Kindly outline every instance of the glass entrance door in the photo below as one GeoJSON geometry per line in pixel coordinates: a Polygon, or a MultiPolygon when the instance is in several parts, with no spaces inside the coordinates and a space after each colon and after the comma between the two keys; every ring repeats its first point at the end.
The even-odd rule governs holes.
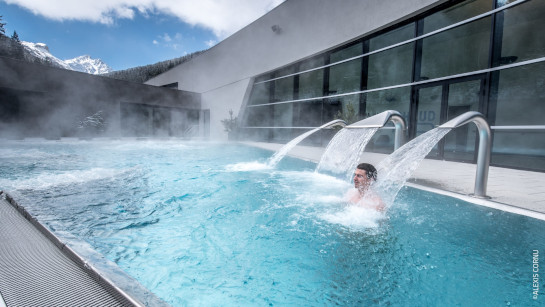
{"type": "MultiPolygon", "coordinates": [[[[415,124],[411,126],[413,130],[411,134],[415,137],[424,133],[468,111],[481,111],[484,98],[484,76],[474,76],[470,78],[443,81],[419,86],[415,88],[415,105],[413,119],[415,124]]],[[[428,157],[443,159],[473,162],[475,158],[475,150],[477,139],[477,130],[475,125],[467,124],[452,130],[438,143],[430,153],[428,157]]]]}

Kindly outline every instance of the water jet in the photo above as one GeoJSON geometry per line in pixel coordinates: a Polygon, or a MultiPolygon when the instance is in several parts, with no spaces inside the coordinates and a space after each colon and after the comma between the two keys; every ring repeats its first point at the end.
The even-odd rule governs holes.
{"type": "Polygon", "coordinates": [[[282,147],[268,160],[267,164],[271,167],[275,167],[278,162],[294,147],[304,139],[316,132],[322,129],[330,129],[337,126],[342,127],[346,127],[347,123],[342,120],[338,119],[329,122],[319,127],[306,132],[300,135],[287,143],[282,147]]]}
{"type": "Polygon", "coordinates": [[[383,127],[391,121],[395,124],[395,137],[394,150],[397,150],[404,143],[404,132],[406,129],[406,125],[405,121],[399,112],[394,110],[388,110],[347,126],[334,136],[326,148],[315,171],[320,172],[326,171],[330,173],[346,175],[349,180],[353,170],[366,146],[378,129],[383,127]]]}
{"type": "Polygon", "coordinates": [[[407,126],[406,122],[402,116],[398,111],[392,110],[388,110],[375,115],[347,126],[346,129],[354,129],[377,128],[383,128],[388,122],[393,121],[395,128],[395,133],[394,150],[396,150],[403,145],[404,141],[404,134],[407,126]]]}

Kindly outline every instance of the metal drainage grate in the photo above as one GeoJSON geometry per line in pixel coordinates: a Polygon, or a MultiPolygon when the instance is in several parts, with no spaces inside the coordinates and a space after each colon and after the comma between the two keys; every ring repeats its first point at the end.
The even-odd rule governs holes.
{"type": "Polygon", "coordinates": [[[2,297],[8,306],[135,306],[125,296],[94,279],[84,270],[71,260],[43,234],[18,212],[7,200],[0,197],[0,301],[2,297]]]}

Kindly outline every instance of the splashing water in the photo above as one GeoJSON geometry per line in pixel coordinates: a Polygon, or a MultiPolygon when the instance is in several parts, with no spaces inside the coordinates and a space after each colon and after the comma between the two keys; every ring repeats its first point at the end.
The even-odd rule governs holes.
{"type": "Polygon", "coordinates": [[[406,181],[416,169],[420,163],[433,148],[451,129],[439,129],[435,128],[417,137],[397,150],[379,163],[377,168],[379,173],[379,177],[373,189],[382,196],[381,197],[387,206],[392,204],[397,195],[406,181]]]}
{"type": "Polygon", "coordinates": [[[268,160],[267,164],[272,168],[274,168],[283,157],[294,147],[304,139],[308,136],[312,134],[321,129],[321,127],[319,127],[302,134],[299,136],[295,138],[286,144],[281,148],[268,160]]]}
{"type": "Polygon", "coordinates": [[[225,166],[225,170],[229,172],[247,172],[252,171],[269,170],[273,168],[269,164],[256,161],[252,161],[250,162],[241,162],[233,164],[229,164],[225,166]]]}
{"type": "Polygon", "coordinates": [[[343,176],[349,181],[353,171],[356,166],[361,155],[367,144],[378,129],[379,128],[367,128],[365,129],[343,129],[330,141],[316,169],[316,172],[322,172],[331,173],[337,176],[343,176]]]}
{"type": "Polygon", "coordinates": [[[323,126],[311,130],[306,132],[300,135],[284,145],[268,159],[266,163],[256,161],[250,162],[244,162],[233,164],[227,165],[226,168],[227,171],[238,172],[250,171],[263,170],[269,170],[275,168],[276,166],[287,154],[292,149],[305,138],[323,128],[323,126]]]}
{"type": "Polygon", "coordinates": [[[351,205],[335,211],[322,214],[320,217],[330,223],[342,225],[348,229],[354,231],[366,231],[378,228],[381,222],[385,217],[383,213],[373,209],[355,205],[351,205]]]}

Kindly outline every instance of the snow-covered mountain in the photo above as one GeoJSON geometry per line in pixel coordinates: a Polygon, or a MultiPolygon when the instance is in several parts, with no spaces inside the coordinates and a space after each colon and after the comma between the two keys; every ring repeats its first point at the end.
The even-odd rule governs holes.
{"type": "Polygon", "coordinates": [[[49,49],[47,45],[43,43],[33,43],[29,42],[21,41],[21,43],[24,47],[27,52],[28,52],[33,56],[48,62],[54,66],[70,70],[73,70],[70,66],[51,54],[49,49]]]}
{"type": "Polygon", "coordinates": [[[92,74],[103,74],[108,73],[113,71],[109,66],[99,59],[93,59],[88,55],[83,55],[73,59],[65,60],[64,63],[68,64],[73,70],[85,72],[92,74]]]}
{"type": "Polygon", "coordinates": [[[114,71],[100,59],[92,59],[90,56],[86,55],[67,60],[62,60],[52,55],[47,45],[43,43],[34,43],[21,41],[21,42],[27,51],[34,56],[50,63],[54,66],[70,70],[78,71],[93,74],[102,74],[114,71]]]}

